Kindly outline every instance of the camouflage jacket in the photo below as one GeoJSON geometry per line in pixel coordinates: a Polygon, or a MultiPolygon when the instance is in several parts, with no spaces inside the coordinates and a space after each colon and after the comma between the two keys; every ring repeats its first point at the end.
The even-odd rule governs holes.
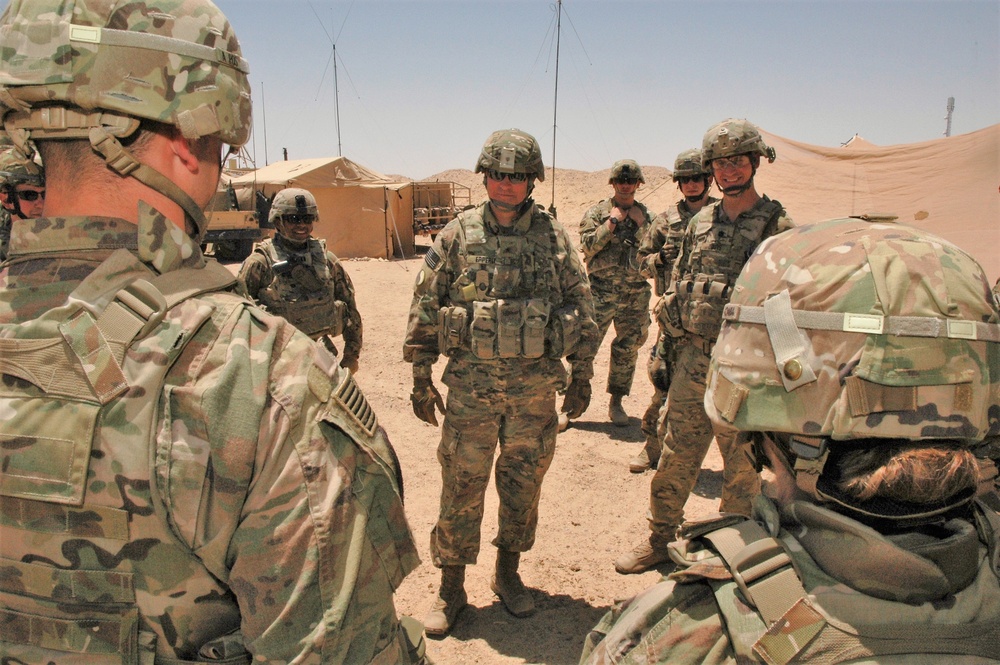
{"type": "MultiPolygon", "coordinates": [[[[851,519],[811,503],[793,502],[781,511],[767,498],[757,497],[753,517],[792,560],[783,567],[795,572],[807,594],[768,635],[795,635],[794,645],[779,659],[766,661],[753,648],[759,642],[766,649],[765,627],[753,605],[748,604],[730,570],[703,539],[714,530],[711,523],[686,527],[698,535],[671,545],[672,557],[681,568],[631,599],[616,604],[586,638],[580,665],[720,664],[774,662],[917,664],[1000,662],[1000,582],[996,569],[998,516],[982,509],[975,524],[954,518],[937,529],[885,536],[851,519]]],[[[733,521],[724,517],[714,528],[733,521]]]]}
{"type": "Polygon", "coordinates": [[[187,235],[157,212],[141,204],[139,226],[111,218],[37,219],[14,227],[10,261],[0,271],[0,437],[0,579],[0,646],[6,656],[28,663],[83,657],[98,664],[231,659],[227,662],[403,662],[406,657],[391,595],[418,560],[402,507],[399,472],[391,446],[349,373],[328,353],[282,319],[268,315],[231,292],[203,289],[206,282],[233,284],[232,274],[214,262],[207,263],[187,235]],[[152,288],[171,294],[164,305],[148,294],[152,288]],[[122,325],[138,319],[142,329],[122,325]]]}
{"type": "Polygon", "coordinates": [[[791,228],[793,223],[779,202],[762,195],[753,207],[737,216],[737,220],[728,220],[721,202],[704,207],[691,219],[683,236],[679,254],[674,264],[666,298],[675,300],[672,307],[665,310],[678,312],[679,327],[690,333],[712,340],[716,339],[722,322],[722,310],[729,299],[732,286],[752,252],[764,239],[791,228]]]}
{"type": "Polygon", "coordinates": [[[281,234],[260,243],[242,265],[238,275],[238,292],[252,299],[274,315],[284,317],[315,340],[326,334],[333,336],[343,334],[345,362],[358,359],[362,348],[363,329],[361,317],[356,305],[354,288],[350,278],[337,257],[326,249],[322,241],[312,238],[305,247],[296,247],[287,242],[281,234]],[[287,269],[275,272],[274,265],[283,261],[287,269]]]}
{"type": "MultiPolygon", "coordinates": [[[[673,263],[679,252],[682,240],[690,220],[694,215],[685,199],[680,199],[664,212],[656,216],[649,231],[644,237],[638,248],[637,255],[641,273],[647,278],[651,278],[655,280],[657,296],[665,292],[665,285],[669,281],[673,263]]],[[[710,205],[720,200],[709,195],[704,205],[710,205]]]]}
{"type": "Polygon", "coordinates": [[[0,262],[4,261],[7,257],[12,225],[12,219],[10,213],[4,208],[0,206],[0,262]]]}
{"type": "Polygon", "coordinates": [[[634,284],[647,281],[640,271],[640,266],[637,260],[638,247],[653,224],[654,217],[643,204],[636,200],[628,211],[627,217],[635,226],[634,232],[628,233],[625,220],[616,225],[616,229],[613,233],[606,223],[614,207],[614,198],[608,198],[593,206],[585,213],[580,223],[580,240],[589,277],[597,277],[604,280],[634,284]]]}
{"type": "Polygon", "coordinates": [[[432,365],[441,353],[441,312],[454,307],[469,310],[470,318],[478,303],[542,301],[550,315],[545,327],[545,350],[541,357],[502,357],[486,360],[479,357],[466,345],[447,349],[450,360],[446,375],[460,371],[458,367],[473,364],[508,378],[538,376],[561,382],[565,381],[565,369],[559,358],[562,353],[549,347],[559,312],[572,312],[579,331],[579,340],[569,358],[591,359],[596,355],[597,331],[589,282],[576,250],[564,228],[549,214],[541,210],[529,199],[526,211],[507,229],[499,225],[486,202],[461,214],[439,233],[417,277],[404,344],[404,359],[413,364],[414,377],[430,377],[432,365]]]}

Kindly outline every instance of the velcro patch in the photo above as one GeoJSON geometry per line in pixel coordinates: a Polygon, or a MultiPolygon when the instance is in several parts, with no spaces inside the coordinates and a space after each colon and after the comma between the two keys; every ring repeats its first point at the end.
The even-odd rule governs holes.
{"type": "Polygon", "coordinates": [[[430,247],[425,254],[425,263],[430,269],[436,271],[441,264],[441,256],[436,252],[434,247],[430,247]]]}

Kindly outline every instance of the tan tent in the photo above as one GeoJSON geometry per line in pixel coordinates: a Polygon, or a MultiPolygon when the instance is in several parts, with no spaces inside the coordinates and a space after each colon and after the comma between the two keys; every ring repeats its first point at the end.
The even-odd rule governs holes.
{"type": "Polygon", "coordinates": [[[396,182],[389,177],[360,165],[344,157],[282,161],[232,179],[232,185],[239,191],[259,190],[269,198],[285,187],[307,188],[316,198],[320,217],[314,229],[314,236],[326,239],[328,248],[341,258],[371,257],[388,259],[394,256],[412,256],[414,244],[412,182],[396,182]]]}
{"type": "Polygon", "coordinates": [[[1000,123],[972,133],[912,144],[876,146],[857,135],[841,147],[823,147],[802,143],[764,132],[766,142],[777,150],[777,160],[772,164],[763,164],[757,176],[759,190],[782,202],[796,223],[803,224],[838,216],[883,213],[899,216],[898,221],[926,229],[964,249],[981,263],[992,283],[1000,276],[1000,123]]]}

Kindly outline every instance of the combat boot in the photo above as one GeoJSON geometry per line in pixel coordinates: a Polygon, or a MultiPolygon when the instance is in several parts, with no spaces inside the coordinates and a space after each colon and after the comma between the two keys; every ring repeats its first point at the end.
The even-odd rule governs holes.
{"type": "Polygon", "coordinates": [[[629,470],[633,473],[642,473],[648,469],[655,469],[658,463],[662,448],[661,444],[655,437],[651,437],[646,443],[642,451],[631,459],[629,463],[629,470]]]}
{"type": "Polygon", "coordinates": [[[569,415],[565,412],[560,412],[558,416],[558,420],[557,429],[558,432],[563,432],[567,430],[569,426],[570,422],[569,415]]]}
{"type": "Polygon", "coordinates": [[[535,613],[535,606],[529,591],[524,586],[518,572],[520,553],[498,549],[495,574],[490,587],[500,598],[507,610],[516,617],[526,617],[535,613]]]}
{"type": "Polygon", "coordinates": [[[468,603],[467,595],[464,588],[465,572],[465,565],[442,566],[442,573],[440,589],[431,608],[424,621],[424,628],[427,635],[436,636],[444,636],[450,631],[460,613],[468,603]]]}
{"type": "Polygon", "coordinates": [[[624,410],[622,403],[623,395],[613,394],[610,401],[609,408],[609,418],[614,425],[620,427],[626,427],[629,423],[629,416],[624,410]]]}
{"type": "Polygon", "coordinates": [[[615,569],[620,574],[637,574],[669,562],[672,569],[674,566],[668,554],[667,547],[655,545],[651,540],[647,539],[637,546],[633,551],[618,558],[615,562],[615,569]]]}

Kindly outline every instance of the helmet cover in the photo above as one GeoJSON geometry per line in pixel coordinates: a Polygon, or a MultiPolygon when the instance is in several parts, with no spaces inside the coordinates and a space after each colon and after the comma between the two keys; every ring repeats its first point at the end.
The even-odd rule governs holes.
{"type": "Polygon", "coordinates": [[[703,163],[708,166],[715,159],[745,154],[755,154],[767,158],[769,162],[774,162],[776,155],[775,150],[766,145],[758,128],[747,120],[730,118],[711,127],[704,136],[702,145],[703,163]]]}
{"type": "Polygon", "coordinates": [[[544,169],[541,152],[537,141],[533,136],[518,129],[509,129],[494,131],[485,142],[475,168],[474,173],[486,172],[492,170],[502,173],[525,173],[536,178],[540,181],[544,181],[544,169]]]}
{"type": "Polygon", "coordinates": [[[611,168],[609,179],[609,184],[626,179],[635,179],[642,183],[646,183],[639,164],[634,160],[626,159],[616,161],[611,168]]]}

